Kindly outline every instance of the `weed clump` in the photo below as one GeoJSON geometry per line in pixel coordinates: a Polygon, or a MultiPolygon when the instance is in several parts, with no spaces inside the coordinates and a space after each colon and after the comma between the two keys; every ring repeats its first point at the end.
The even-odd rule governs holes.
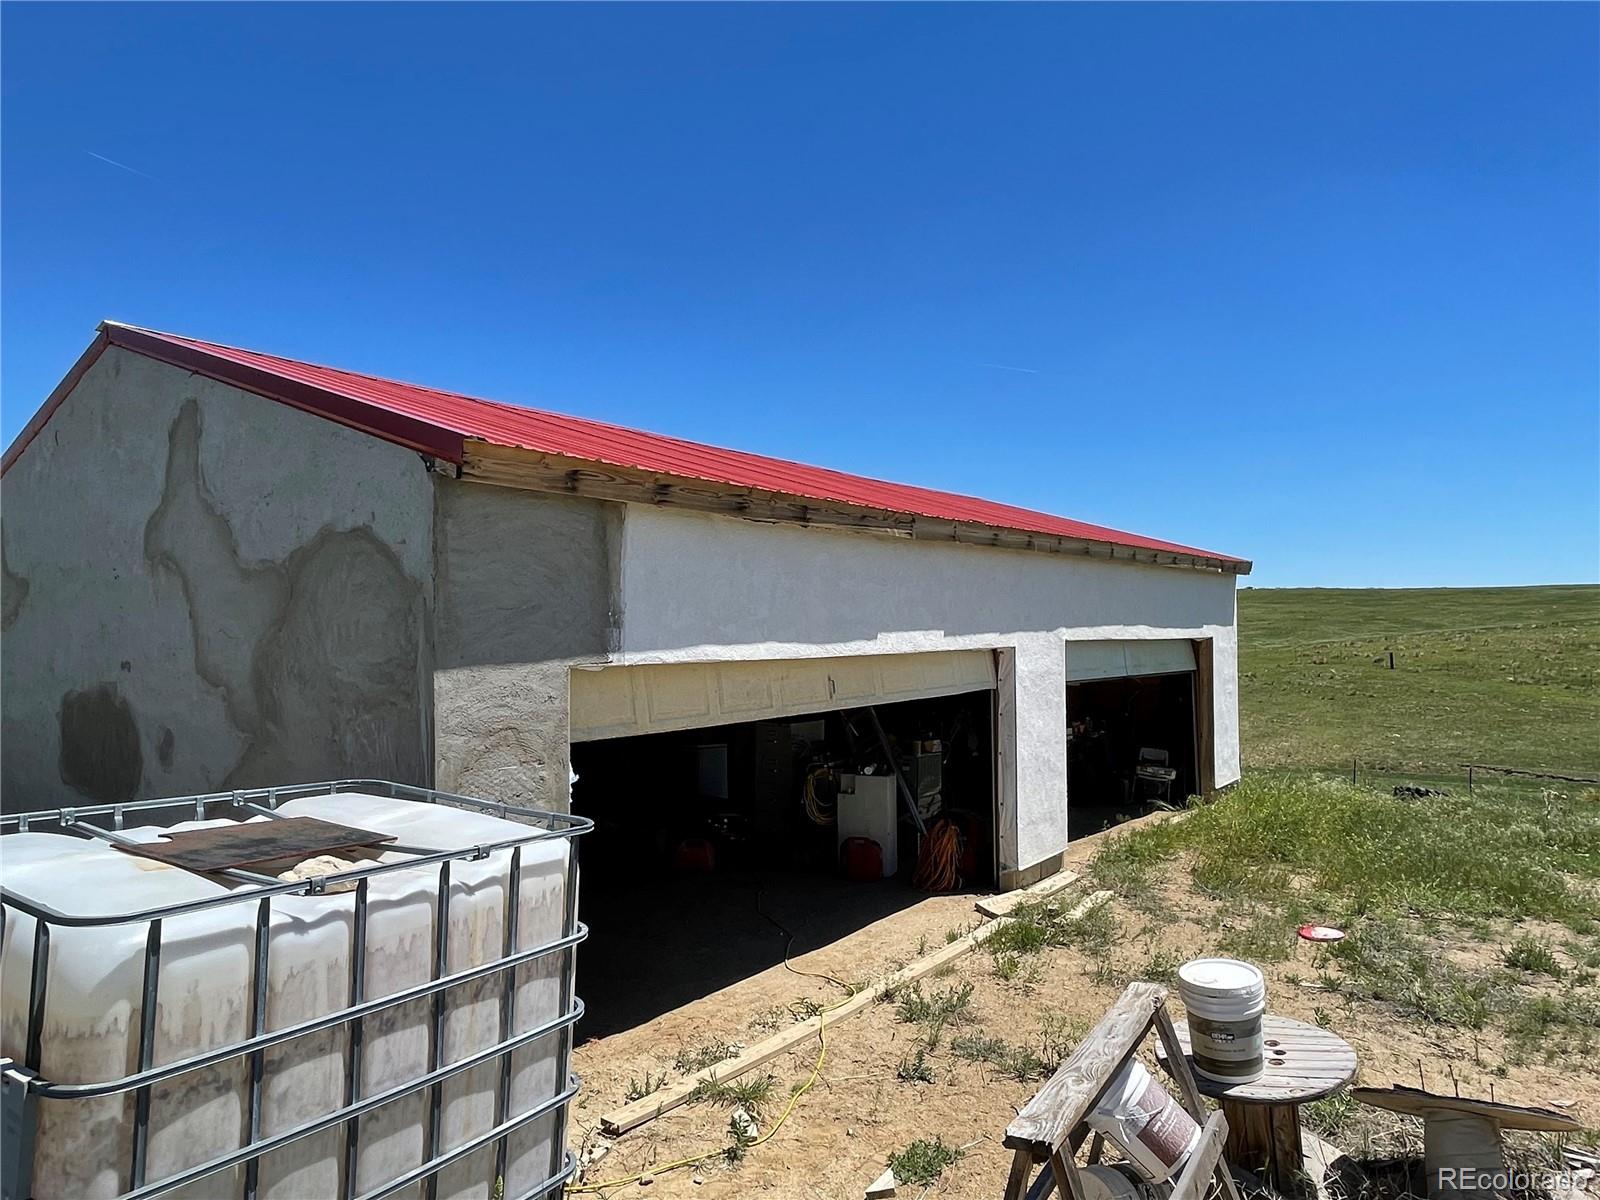
{"type": "Polygon", "coordinates": [[[750,1148],[755,1145],[758,1135],[756,1123],[750,1114],[743,1109],[736,1107],[730,1116],[728,1130],[730,1140],[729,1144],[723,1151],[724,1160],[731,1166],[736,1165],[743,1160],[750,1148]]]}
{"type": "Polygon", "coordinates": [[[1088,1034],[1090,1027],[1088,1022],[1064,1013],[1047,1011],[1040,1016],[1038,1024],[1038,1040],[1041,1056],[1052,1071],[1067,1059],[1088,1034]]]}
{"type": "Polygon", "coordinates": [[[1008,951],[993,955],[993,972],[996,978],[1008,983],[1016,983],[1026,988],[1030,988],[1036,984],[1043,975],[1038,962],[1029,960],[1020,954],[1008,951]]]}
{"type": "Polygon", "coordinates": [[[771,1074],[765,1074],[726,1082],[717,1080],[706,1080],[697,1085],[689,1097],[689,1103],[709,1102],[724,1107],[740,1106],[756,1116],[770,1099],[775,1080],[771,1074]]]}
{"type": "Polygon", "coordinates": [[[1349,1122],[1356,1109],[1356,1101],[1347,1093],[1338,1093],[1305,1105],[1301,1110],[1304,1121],[1314,1131],[1327,1138],[1337,1138],[1349,1122]]]}
{"type": "Polygon", "coordinates": [[[925,994],[917,983],[910,984],[899,993],[896,1016],[901,1023],[916,1024],[922,1027],[924,1039],[928,1046],[936,1046],[946,1025],[965,1022],[970,1019],[970,1005],[974,987],[970,981],[959,985],[925,994]]]}
{"type": "Polygon", "coordinates": [[[1037,1053],[1028,1047],[1012,1045],[1003,1039],[970,1033],[951,1040],[951,1050],[956,1056],[968,1061],[986,1064],[1022,1083],[1047,1076],[1051,1069],[1037,1053]]]}
{"type": "Polygon", "coordinates": [[[902,1058],[897,1066],[896,1077],[903,1082],[917,1082],[930,1083],[934,1082],[934,1074],[928,1058],[928,1046],[920,1043],[913,1054],[902,1058]]]}
{"type": "Polygon", "coordinates": [[[1179,955],[1168,947],[1161,947],[1154,950],[1141,969],[1140,977],[1145,980],[1171,985],[1176,983],[1178,969],[1182,965],[1179,955]]]}
{"type": "Polygon", "coordinates": [[[1020,905],[1010,914],[1007,924],[996,930],[984,944],[996,958],[1007,955],[1018,956],[1036,954],[1048,946],[1059,947],[1071,946],[1087,953],[1102,953],[1110,947],[1116,935],[1115,919],[1107,904],[1098,904],[1077,915],[1057,901],[1043,900],[1020,905]]]}
{"type": "Polygon", "coordinates": [[[666,1075],[664,1071],[654,1076],[647,1069],[642,1080],[630,1076],[628,1084],[624,1094],[626,1102],[631,1103],[641,1099],[661,1089],[666,1081],[666,1075]]]}
{"type": "Polygon", "coordinates": [[[888,1165],[900,1183],[916,1186],[932,1183],[939,1178],[947,1167],[958,1161],[963,1154],[959,1148],[946,1145],[939,1137],[929,1139],[919,1139],[888,1159],[888,1165]]]}
{"type": "Polygon", "coordinates": [[[1219,941],[1218,948],[1221,953],[1258,964],[1285,961],[1291,954],[1299,921],[1292,907],[1286,911],[1257,910],[1245,926],[1229,929],[1219,941]]]}
{"type": "Polygon", "coordinates": [[[1388,1002],[1403,1012],[1437,1024],[1459,1025],[1481,1030],[1494,1012],[1507,1010],[1513,1002],[1514,982],[1502,973],[1471,973],[1439,956],[1431,946],[1392,917],[1373,919],[1330,948],[1331,956],[1343,970],[1333,984],[1347,997],[1388,1002]]]}
{"type": "Polygon", "coordinates": [[[1506,1025],[1513,1052],[1519,1059],[1528,1057],[1534,1050],[1541,1050],[1548,1061],[1559,1057],[1580,1061],[1592,1058],[1600,1042],[1600,1000],[1590,991],[1568,986],[1557,996],[1536,996],[1525,999],[1509,1012],[1506,1025]]]}
{"type": "Polygon", "coordinates": [[[1506,966],[1513,970],[1545,975],[1558,979],[1563,976],[1564,971],[1549,945],[1530,934],[1524,933],[1503,950],[1502,958],[1506,966]]]}
{"type": "Polygon", "coordinates": [[[674,1066],[680,1073],[691,1074],[736,1056],[743,1047],[737,1042],[714,1040],[692,1047],[682,1047],[674,1059],[674,1066]]]}

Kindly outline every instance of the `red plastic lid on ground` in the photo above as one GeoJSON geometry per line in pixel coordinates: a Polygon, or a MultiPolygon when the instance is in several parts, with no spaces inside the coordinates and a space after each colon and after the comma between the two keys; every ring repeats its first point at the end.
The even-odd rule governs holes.
{"type": "Polygon", "coordinates": [[[1298,934],[1302,939],[1315,942],[1336,942],[1341,940],[1346,936],[1344,931],[1330,926],[1309,924],[1299,927],[1298,934]]]}

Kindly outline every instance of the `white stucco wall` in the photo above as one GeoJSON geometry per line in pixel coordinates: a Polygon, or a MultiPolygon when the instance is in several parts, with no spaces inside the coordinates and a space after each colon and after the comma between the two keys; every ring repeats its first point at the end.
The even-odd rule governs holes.
{"type": "Polygon", "coordinates": [[[432,483],[417,455],[308,414],[121,349],[110,348],[93,364],[4,479],[3,802],[7,809],[36,808],[351,775],[429,781],[428,692],[431,683],[432,483]]]}
{"type": "Polygon", "coordinates": [[[1041,553],[897,539],[874,534],[774,525],[632,505],[626,511],[620,554],[621,631],[615,662],[626,664],[898,653],[977,648],[1010,651],[1000,682],[1016,728],[1015,764],[1003,764],[1002,779],[1015,778],[1015,796],[1002,795],[1001,864],[1008,869],[1025,869],[1066,846],[1066,656],[1074,639],[1212,638],[1216,782],[1227,784],[1239,778],[1234,576],[1041,553]],[[1007,830],[1008,805],[1015,808],[1015,826],[1007,830]]]}

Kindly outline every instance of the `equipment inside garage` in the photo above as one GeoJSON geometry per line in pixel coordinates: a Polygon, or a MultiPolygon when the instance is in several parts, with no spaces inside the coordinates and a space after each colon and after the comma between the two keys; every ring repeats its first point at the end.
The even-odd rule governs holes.
{"type": "Polygon", "coordinates": [[[1195,689],[1193,671],[1155,675],[1125,676],[1067,685],[1069,838],[1084,837],[1159,808],[1178,806],[1199,790],[1196,756],[1195,689]]]}
{"type": "Polygon", "coordinates": [[[583,953],[589,1036],[623,1030],[783,961],[786,946],[795,955],[823,946],[915,902],[931,891],[991,887],[995,880],[993,694],[988,690],[866,707],[577,743],[571,746],[573,811],[596,822],[582,855],[585,919],[592,933],[583,953]],[[916,798],[920,826],[900,789],[916,798]]]}

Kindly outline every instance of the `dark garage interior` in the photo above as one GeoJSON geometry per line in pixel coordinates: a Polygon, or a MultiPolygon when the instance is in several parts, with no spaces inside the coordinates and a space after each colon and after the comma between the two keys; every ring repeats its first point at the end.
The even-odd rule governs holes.
{"type": "Polygon", "coordinates": [[[1122,677],[1067,685],[1069,839],[1081,838],[1158,809],[1164,804],[1178,806],[1198,790],[1193,672],[1122,677]]]}
{"type": "Polygon", "coordinates": [[[792,956],[820,948],[920,900],[930,890],[987,889],[995,881],[993,693],[978,692],[780,719],[572,744],[573,811],[596,822],[581,844],[582,908],[591,936],[580,951],[587,1015],[579,1030],[589,1038],[630,1028],[782,962],[790,931],[792,956]],[[943,889],[918,887],[918,839],[873,720],[874,713],[931,834],[945,851],[943,889]],[[842,848],[840,822],[853,831],[862,811],[877,817],[876,838],[858,837],[842,848]],[[888,875],[883,840],[893,843],[897,868],[888,875]],[[960,836],[937,839],[941,819],[960,836]],[[895,831],[882,830],[885,812],[895,831]]]}

